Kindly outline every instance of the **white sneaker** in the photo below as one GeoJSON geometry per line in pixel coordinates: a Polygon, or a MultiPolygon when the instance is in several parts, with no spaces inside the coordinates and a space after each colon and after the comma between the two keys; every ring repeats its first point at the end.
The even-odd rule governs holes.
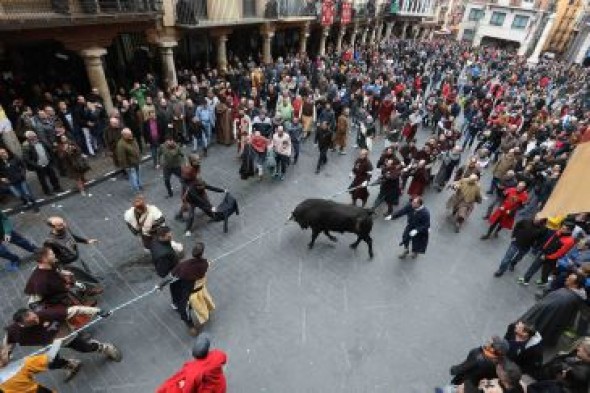
{"type": "Polygon", "coordinates": [[[392,220],[392,216],[390,215],[387,216],[383,219],[387,221],[388,221],[392,220]]]}
{"type": "Polygon", "coordinates": [[[190,237],[191,236],[191,232],[190,231],[186,231],[185,233],[185,237],[190,237]]]}
{"type": "Polygon", "coordinates": [[[173,303],[171,303],[170,306],[173,310],[177,311],[178,309],[178,307],[173,303]]]}

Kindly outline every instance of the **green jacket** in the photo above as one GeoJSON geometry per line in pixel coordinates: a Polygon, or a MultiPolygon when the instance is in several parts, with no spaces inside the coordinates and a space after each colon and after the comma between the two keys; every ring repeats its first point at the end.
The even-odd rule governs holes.
{"type": "Polygon", "coordinates": [[[167,147],[165,143],[159,146],[158,156],[161,163],[164,168],[180,168],[183,164],[184,154],[181,149],[177,144],[174,148],[167,147]]]}
{"type": "Polygon", "coordinates": [[[137,142],[133,139],[129,141],[123,138],[122,138],[117,142],[116,152],[119,166],[123,168],[129,168],[137,166],[140,164],[140,153],[139,148],[137,142]]]}

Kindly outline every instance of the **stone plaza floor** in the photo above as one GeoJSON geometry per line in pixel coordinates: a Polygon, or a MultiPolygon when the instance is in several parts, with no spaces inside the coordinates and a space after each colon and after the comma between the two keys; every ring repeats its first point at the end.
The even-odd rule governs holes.
{"type": "MultiPolygon", "coordinates": [[[[210,184],[229,189],[239,200],[241,215],[231,217],[228,235],[223,233],[222,223],[210,223],[198,212],[192,238],[184,237],[184,224],[172,219],[179,206],[179,183],[174,179],[175,199],[166,199],[161,172],[154,170],[149,162],[141,167],[148,200],[163,210],[176,238],[189,250],[196,237],[206,243],[206,256],[212,259],[227,253],[270,228],[270,233],[217,261],[209,272],[209,288],[218,307],[205,329],[213,338],[213,345],[227,352],[229,359],[226,369],[230,393],[351,392],[425,393],[449,381],[448,366],[462,360],[468,350],[495,334],[503,335],[507,325],[534,303],[534,289],[516,285],[516,277],[531,263],[527,256],[517,267],[517,271],[498,279],[492,276],[509,242],[509,233],[502,232],[499,238],[483,242],[479,238],[487,226],[482,217],[489,200],[478,206],[460,234],[455,234],[444,207],[450,192],[429,190],[425,198],[432,222],[428,253],[415,259],[397,259],[405,218],[390,222],[383,220],[381,209],[375,217],[373,232],[376,258],[369,260],[364,242],[355,252],[347,246],[355,239],[351,234],[338,235],[337,244],[320,235],[313,250],[306,249],[311,235],[293,223],[284,224],[294,206],[307,197],[326,197],[346,189],[356,151],[350,148],[346,157],[330,152],[328,165],[318,176],[314,172],[318,149],[310,141],[303,145],[299,164],[289,167],[285,181],[239,179],[239,162],[235,157],[235,147],[214,146],[203,162],[203,178],[210,184]]],[[[68,384],[63,384],[61,371],[48,372],[41,379],[61,393],[151,392],[190,356],[191,338],[170,305],[168,291],[147,298],[119,312],[92,329],[97,338],[118,344],[124,355],[122,363],[110,363],[100,357],[72,354],[85,362],[80,374],[68,384]]],[[[39,243],[49,230],[43,222],[50,215],[62,215],[76,234],[101,240],[96,246],[81,246],[82,258],[104,278],[105,292],[99,305],[108,309],[152,288],[159,281],[138,239],[133,237],[123,221],[123,213],[130,205],[133,194],[127,181],[112,179],[90,188],[91,197],[72,196],[43,207],[39,215],[28,212],[12,216],[16,228],[39,243]]],[[[33,264],[29,263],[17,273],[0,272],[0,322],[6,326],[13,312],[27,303],[22,290],[33,264]]],[[[371,157],[375,164],[384,143],[378,139],[371,157]]],[[[341,194],[334,199],[348,204],[348,194],[341,194]]],[[[210,193],[211,200],[218,202],[222,195],[210,193]]],[[[370,205],[379,191],[372,187],[370,205]]],[[[488,186],[488,176],[484,177],[483,188],[488,186]]]]}

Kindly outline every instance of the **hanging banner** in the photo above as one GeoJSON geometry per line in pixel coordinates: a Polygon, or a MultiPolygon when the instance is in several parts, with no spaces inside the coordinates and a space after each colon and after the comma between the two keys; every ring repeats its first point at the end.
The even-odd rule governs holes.
{"type": "Polygon", "coordinates": [[[323,0],[322,6],[321,21],[321,25],[324,26],[329,26],[333,24],[334,18],[334,4],[333,0],[323,0]]]}
{"type": "Polygon", "coordinates": [[[347,24],[351,23],[352,17],[352,4],[348,2],[346,2],[342,4],[341,18],[341,24],[347,24]]]}

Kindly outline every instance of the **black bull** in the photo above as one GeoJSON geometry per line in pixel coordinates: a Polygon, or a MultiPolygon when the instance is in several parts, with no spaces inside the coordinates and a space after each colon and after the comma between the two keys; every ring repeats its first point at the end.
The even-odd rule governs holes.
{"type": "Polygon", "coordinates": [[[370,210],[346,204],[338,203],[330,200],[320,199],[306,199],[298,205],[292,213],[291,218],[299,224],[302,229],[307,229],[309,226],[312,230],[312,236],[311,241],[308,246],[312,248],[318,235],[322,232],[332,241],[338,240],[328,232],[333,231],[342,233],[347,232],[356,234],[358,237],[356,241],[349,246],[355,250],[361,240],[367,243],[370,258],[373,258],[372,239],[370,235],[373,226],[372,213],[370,210]]]}

